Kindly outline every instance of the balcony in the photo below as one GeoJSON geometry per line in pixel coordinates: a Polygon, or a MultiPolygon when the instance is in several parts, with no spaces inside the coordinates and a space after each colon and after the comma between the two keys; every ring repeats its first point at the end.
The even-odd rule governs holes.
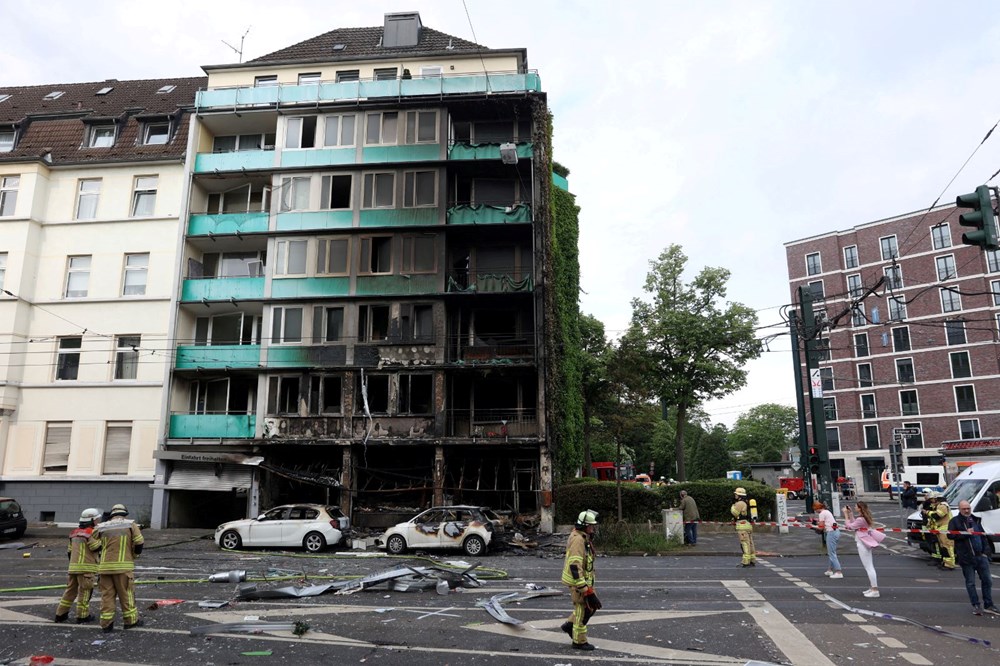
{"type": "Polygon", "coordinates": [[[442,217],[440,207],[380,209],[364,209],[360,211],[359,225],[366,228],[377,227],[397,227],[431,225],[438,225],[442,223],[442,217]]]}
{"type": "MultiPolygon", "coordinates": [[[[508,336],[497,338],[488,337],[484,340],[476,340],[471,343],[467,343],[467,336],[462,336],[457,345],[457,359],[465,364],[478,365],[498,365],[530,363],[534,361],[535,351],[533,340],[527,337],[519,338],[508,336]]],[[[452,346],[453,353],[456,347],[452,346]]]]}
{"type": "Polygon", "coordinates": [[[357,276],[356,281],[356,296],[381,296],[434,294],[440,292],[440,278],[438,274],[426,274],[424,275],[391,275],[357,276]]]}
{"type": "Polygon", "coordinates": [[[210,214],[194,214],[189,217],[188,236],[206,236],[233,235],[266,232],[268,228],[269,213],[265,212],[248,212],[244,213],[210,214]]]}
{"type": "Polygon", "coordinates": [[[340,277],[285,278],[273,278],[271,285],[271,297],[276,299],[285,298],[327,298],[337,296],[349,296],[350,284],[350,277],[340,277]]]}
{"type": "Polygon", "coordinates": [[[447,209],[447,224],[454,225],[499,224],[528,223],[532,222],[532,212],[529,204],[520,203],[507,206],[499,206],[479,204],[460,204],[447,209]]]}
{"type": "Polygon", "coordinates": [[[538,433],[538,423],[535,409],[488,409],[484,410],[449,410],[447,421],[447,436],[460,437],[482,438],[486,444],[491,441],[502,442],[510,438],[519,438],[536,437],[538,433]]]}
{"type": "Polygon", "coordinates": [[[183,280],[181,302],[190,302],[262,300],[264,295],[264,277],[230,277],[228,278],[211,278],[187,279],[183,280]]]}
{"type": "Polygon", "coordinates": [[[524,275],[520,271],[496,269],[474,270],[461,269],[448,271],[446,282],[446,291],[452,293],[498,293],[533,292],[533,279],[530,274],[524,275]]]}
{"type": "Polygon", "coordinates": [[[212,369],[235,368],[256,368],[260,363],[260,345],[227,345],[197,346],[183,345],[178,347],[174,365],[178,369],[212,369]]]}
{"type": "Polygon", "coordinates": [[[328,211],[313,211],[285,212],[277,214],[276,231],[322,230],[331,229],[348,229],[353,227],[354,214],[353,210],[332,210],[328,211]]]}
{"type": "Polygon", "coordinates": [[[256,414],[204,414],[176,413],[170,415],[169,438],[198,439],[224,439],[241,438],[245,439],[254,438],[256,414]]]}
{"type": "MultiPolygon", "coordinates": [[[[501,160],[500,143],[483,143],[479,144],[463,143],[456,143],[449,147],[448,159],[464,161],[471,160],[501,160]]],[[[533,155],[533,145],[529,142],[520,142],[516,144],[516,153],[520,159],[531,159],[533,155]]]]}
{"type": "Polygon", "coordinates": [[[436,161],[444,158],[442,146],[436,142],[429,144],[370,146],[365,146],[362,151],[362,163],[367,164],[383,164],[393,162],[436,161]]]}
{"type": "Polygon", "coordinates": [[[275,168],[276,151],[272,150],[253,150],[213,153],[198,153],[196,156],[194,172],[199,173],[226,172],[260,170],[269,170],[275,168]]]}
{"type": "Polygon", "coordinates": [[[324,102],[359,102],[369,100],[459,94],[491,94],[541,92],[540,78],[535,70],[524,73],[502,72],[483,74],[449,75],[408,79],[325,82],[300,85],[286,84],[276,86],[219,88],[197,92],[196,98],[196,112],[207,109],[234,109],[265,106],[272,107],[291,106],[324,102]]]}
{"type": "Polygon", "coordinates": [[[353,146],[349,148],[323,148],[301,149],[287,149],[282,151],[280,161],[282,168],[295,167],[310,167],[334,165],[354,164],[356,160],[356,150],[353,146]]]}

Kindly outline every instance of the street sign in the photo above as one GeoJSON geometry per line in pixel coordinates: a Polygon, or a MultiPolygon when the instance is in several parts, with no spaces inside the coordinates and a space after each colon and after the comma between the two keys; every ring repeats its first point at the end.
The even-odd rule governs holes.
{"type": "Polygon", "coordinates": [[[908,428],[893,428],[893,434],[896,435],[908,437],[911,436],[918,436],[920,433],[920,428],[915,428],[912,427],[908,428]]]}
{"type": "Polygon", "coordinates": [[[823,396],[822,377],[818,368],[810,369],[811,396],[814,398],[822,398],[823,396]]]}
{"type": "Polygon", "coordinates": [[[796,472],[799,472],[802,468],[801,464],[797,461],[793,461],[791,465],[792,470],[796,472]]]}
{"type": "Polygon", "coordinates": [[[894,434],[893,438],[895,442],[902,442],[904,438],[904,436],[899,434],[894,434]]]}

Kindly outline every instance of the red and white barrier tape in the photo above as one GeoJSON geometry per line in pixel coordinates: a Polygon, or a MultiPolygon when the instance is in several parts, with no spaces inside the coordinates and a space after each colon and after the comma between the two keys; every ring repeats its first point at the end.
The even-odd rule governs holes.
{"type": "MultiPolygon", "coordinates": [[[[903,533],[926,534],[941,534],[958,535],[962,534],[990,536],[1000,536],[1000,533],[993,533],[972,531],[968,532],[964,531],[931,530],[882,527],[883,528],[872,528],[873,531],[903,533]]],[[[802,527],[816,530],[819,527],[814,523],[806,523],[799,521],[788,521],[783,523],[763,521],[757,521],[752,523],[754,526],[802,527]]],[[[700,524],[725,525],[734,525],[733,521],[702,521],[684,521],[700,524]]]]}

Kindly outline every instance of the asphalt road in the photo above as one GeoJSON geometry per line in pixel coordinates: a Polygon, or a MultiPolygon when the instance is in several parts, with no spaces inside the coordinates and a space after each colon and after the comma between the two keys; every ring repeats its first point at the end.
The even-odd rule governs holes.
{"type": "MultiPolygon", "coordinates": [[[[599,649],[589,653],[573,650],[559,627],[571,610],[568,595],[538,598],[504,606],[509,614],[525,623],[516,628],[497,622],[476,603],[506,591],[524,591],[527,584],[558,586],[562,563],[561,549],[492,555],[478,559],[484,587],[438,595],[434,591],[398,592],[377,588],[346,595],[233,603],[217,610],[198,608],[197,601],[232,599],[236,585],[202,582],[209,573],[244,568],[253,578],[295,571],[316,583],[329,582],[325,576],[358,577],[402,564],[425,565],[424,559],[359,557],[334,551],[315,556],[280,551],[222,552],[197,531],[147,532],[147,549],[139,560],[137,598],[145,627],[105,634],[93,625],[55,624],[51,620],[61,589],[16,589],[61,586],[65,578],[65,530],[30,531],[21,541],[39,544],[28,550],[0,549],[0,663],[29,664],[32,656],[51,655],[55,664],[167,664],[369,663],[423,665],[694,664],[786,663],[825,666],[829,664],[950,664],[968,659],[975,663],[998,663],[997,649],[948,636],[908,622],[863,614],[891,614],[1000,645],[1000,617],[973,617],[960,572],[942,572],[929,566],[896,534],[876,556],[881,599],[863,598],[868,583],[850,539],[842,539],[840,551],[846,578],[833,581],[822,575],[826,563],[808,529],[760,539],[762,555],[757,568],[739,569],[734,534],[702,532],[698,545],[675,556],[598,558],[598,590],[605,608],[590,621],[590,641],[599,649]],[[302,638],[287,632],[190,636],[192,627],[244,620],[250,616],[269,621],[306,621],[310,628],[302,638]],[[184,603],[148,610],[156,601],[179,598],[184,603]],[[242,654],[269,650],[269,657],[242,654]]],[[[893,506],[878,505],[875,512],[888,524],[893,506]]],[[[299,582],[259,582],[261,589],[299,582]]]]}

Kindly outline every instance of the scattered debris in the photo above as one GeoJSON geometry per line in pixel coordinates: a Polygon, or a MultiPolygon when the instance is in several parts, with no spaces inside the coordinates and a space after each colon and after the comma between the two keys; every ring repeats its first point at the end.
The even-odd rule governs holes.
{"type": "Polygon", "coordinates": [[[0,550],[7,549],[19,550],[26,547],[23,542],[14,542],[10,543],[0,544],[0,550]]]}
{"type": "MultiPolygon", "coordinates": [[[[25,558],[29,558],[31,557],[31,553],[29,552],[25,552],[27,553],[23,553],[22,557],[25,558]]],[[[46,662],[39,662],[42,663],[48,663],[46,662]]]]}
{"type": "Polygon", "coordinates": [[[223,583],[236,583],[246,581],[246,570],[233,570],[228,572],[222,572],[213,574],[208,577],[208,582],[223,583]]]}
{"type": "Polygon", "coordinates": [[[47,655],[36,655],[30,657],[30,662],[32,665],[39,664],[46,664],[54,662],[54,657],[47,655]]]}
{"type": "Polygon", "coordinates": [[[549,596],[558,596],[563,594],[559,591],[537,585],[532,591],[526,593],[518,592],[505,593],[496,595],[487,600],[478,600],[477,605],[484,608],[493,617],[503,623],[517,626],[524,622],[508,615],[502,605],[506,602],[518,602],[538,597],[549,596]]]}
{"type": "Polygon", "coordinates": [[[227,606],[230,602],[227,600],[205,600],[198,603],[199,608],[211,608],[216,609],[221,608],[227,606]]]}
{"type": "Polygon", "coordinates": [[[185,602],[181,599],[165,599],[163,600],[159,600],[155,602],[148,607],[148,610],[156,610],[165,607],[180,604],[185,602]]]}
{"type": "Polygon", "coordinates": [[[190,630],[190,636],[237,632],[238,633],[261,633],[265,631],[290,631],[297,636],[302,636],[310,629],[309,625],[302,621],[292,622],[252,622],[222,623],[195,627],[190,630]]]}
{"type": "Polygon", "coordinates": [[[260,651],[248,651],[240,653],[243,656],[272,656],[273,652],[272,650],[262,650],[260,651]]]}

